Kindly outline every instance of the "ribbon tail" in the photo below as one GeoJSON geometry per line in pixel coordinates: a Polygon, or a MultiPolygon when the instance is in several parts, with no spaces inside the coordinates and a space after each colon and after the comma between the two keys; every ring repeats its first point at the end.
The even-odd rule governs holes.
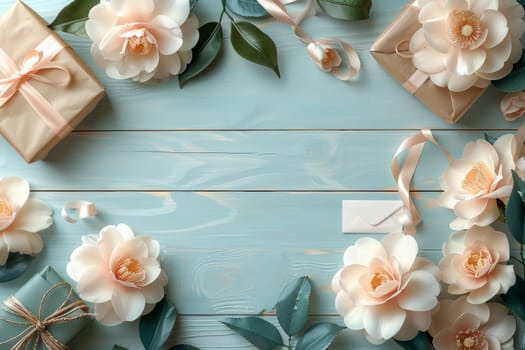
{"type": "Polygon", "coordinates": [[[46,124],[59,138],[63,138],[69,134],[73,129],[67,122],[45,98],[32,86],[27,82],[21,86],[20,85],[19,91],[25,98],[27,102],[42,119],[46,124]]]}
{"type": "Polygon", "coordinates": [[[93,217],[97,215],[97,210],[95,204],[91,202],[84,201],[78,200],[80,201],[72,201],[65,204],[61,211],[61,215],[65,221],[71,223],[75,223],[81,220],[89,217],[93,217]],[[75,218],[71,217],[68,213],[69,210],[73,210],[77,211],[77,217],[75,218]]]}
{"type": "Polygon", "coordinates": [[[405,139],[398,148],[393,158],[391,165],[391,171],[397,185],[399,194],[404,207],[404,211],[401,217],[401,221],[403,225],[403,231],[408,234],[415,235],[417,225],[422,221],[421,216],[410,194],[410,186],[422,154],[425,143],[430,142],[436,145],[446,156],[449,162],[453,160],[449,152],[438,143],[433,136],[430,129],[422,129],[415,134],[405,139]],[[408,154],[404,162],[401,166],[399,158],[401,154],[408,150],[408,154]]]}

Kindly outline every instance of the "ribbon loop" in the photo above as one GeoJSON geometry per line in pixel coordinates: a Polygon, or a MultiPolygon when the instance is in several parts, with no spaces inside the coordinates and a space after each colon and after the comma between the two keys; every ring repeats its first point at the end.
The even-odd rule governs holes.
{"type": "Polygon", "coordinates": [[[422,129],[415,134],[405,139],[398,148],[393,158],[391,166],[391,171],[397,185],[399,194],[404,206],[403,213],[401,217],[401,221],[403,225],[403,231],[408,234],[414,235],[418,224],[422,221],[420,214],[415,205],[410,194],[410,185],[414,175],[426,142],[430,142],[436,145],[446,156],[449,162],[453,161],[450,153],[436,141],[430,129],[422,129]],[[403,164],[400,167],[400,155],[406,151],[409,151],[403,164]]]}
{"type": "Polygon", "coordinates": [[[61,211],[62,216],[65,221],[71,223],[75,223],[83,219],[96,216],[97,214],[97,210],[95,204],[87,201],[78,200],[76,201],[71,201],[65,204],[61,211]],[[77,212],[76,217],[72,217],[67,212],[72,210],[77,212]]]}
{"type": "Polygon", "coordinates": [[[58,40],[55,36],[49,34],[36,48],[31,50],[27,53],[19,67],[9,56],[4,50],[0,48],[0,73],[6,77],[0,79],[0,108],[9,102],[17,92],[21,93],[28,103],[50,128],[60,137],[71,130],[66,121],[55,109],[29,82],[33,80],[50,85],[67,85],[70,80],[70,73],[64,65],[52,61],[59,52],[64,49],[64,44],[58,40]],[[40,74],[47,70],[56,70],[62,73],[60,76],[55,76],[51,78],[40,74]]]}

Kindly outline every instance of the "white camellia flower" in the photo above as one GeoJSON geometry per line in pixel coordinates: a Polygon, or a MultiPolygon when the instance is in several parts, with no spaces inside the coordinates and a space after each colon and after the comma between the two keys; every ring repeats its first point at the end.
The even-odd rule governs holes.
{"type": "Polygon", "coordinates": [[[24,254],[34,254],[40,252],[43,247],[43,242],[41,236],[35,233],[47,228],[52,224],[51,209],[44,203],[35,199],[29,198],[30,190],[28,182],[17,177],[5,177],[0,180],[0,265],[4,265],[10,252],[16,252],[24,254]]]}
{"type": "Polygon", "coordinates": [[[444,191],[439,200],[440,205],[453,210],[457,217],[450,225],[451,230],[465,230],[475,225],[482,226],[487,226],[496,220],[500,215],[497,205],[497,199],[506,202],[512,190],[512,178],[511,171],[515,166],[512,152],[510,152],[512,135],[501,136],[493,145],[484,140],[478,140],[467,144],[464,150],[462,158],[451,162],[441,179],[441,186],[444,191]]]}
{"type": "Polygon", "coordinates": [[[158,258],[160,250],[159,242],[148,237],[142,236],[136,237],[133,232],[127,225],[121,224],[115,226],[106,226],[97,234],[82,237],[83,244],[74,250],[67,266],[68,275],[78,283],[77,287],[80,297],[95,304],[96,319],[105,325],[116,325],[126,321],[134,321],[142,315],[151,311],[156,303],[164,297],[164,288],[167,284],[167,276],[161,268],[158,258]]]}
{"type": "Polygon", "coordinates": [[[380,241],[370,238],[361,238],[344,252],[344,267],[336,273],[332,281],[332,288],[337,293],[335,303],[337,312],[344,317],[344,322],[349,329],[361,330],[369,341],[375,344],[380,344],[393,337],[400,340],[409,340],[416,336],[419,331],[427,331],[431,322],[431,310],[437,306],[440,287],[437,278],[437,267],[429,260],[418,256],[418,246],[414,237],[401,233],[394,233],[386,236],[380,241]]]}
{"type": "Polygon", "coordinates": [[[448,284],[448,294],[468,294],[466,301],[473,304],[481,304],[487,302],[497,294],[506,294],[510,287],[516,283],[516,276],[512,265],[507,264],[510,257],[509,243],[506,234],[495,230],[491,226],[483,227],[475,226],[465,231],[454,232],[448,241],[444,243],[443,248],[444,258],[439,262],[440,276],[441,280],[448,284]]]}
{"type": "Polygon", "coordinates": [[[455,300],[441,300],[439,307],[435,311],[432,318],[432,322],[429,332],[433,338],[433,344],[436,350],[460,349],[465,350],[515,350],[513,336],[516,330],[516,321],[513,316],[509,314],[509,310],[504,305],[496,303],[472,304],[468,303],[465,297],[461,297],[455,300]]]}
{"type": "Polygon", "coordinates": [[[480,87],[486,87],[490,81],[502,78],[510,72],[514,63],[520,59],[522,53],[520,39],[525,29],[525,23],[523,22],[524,10],[515,0],[417,0],[420,8],[419,21],[422,26],[413,36],[410,41],[410,52],[413,53],[412,62],[416,68],[428,74],[433,83],[441,87],[446,87],[453,92],[463,91],[473,86],[480,87]]]}
{"type": "Polygon", "coordinates": [[[121,79],[131,78],[136,81],[143,82],[153,79],[164,80],[185,70],[192,57],[191,49],[195,46],[198,40],[198,19],[190,13],[190,7],[189,0],[101,0],[100,4],[93,7],[89,13],[89,19],[86,23],[86,32],[93,41],[91,52],[97,63],[106,69],[106,73],[112,78],[121,79]]]}

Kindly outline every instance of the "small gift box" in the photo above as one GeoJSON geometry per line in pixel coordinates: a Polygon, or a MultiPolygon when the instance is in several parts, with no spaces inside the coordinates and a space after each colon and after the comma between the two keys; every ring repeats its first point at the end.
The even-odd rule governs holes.
{"type": "Polygon", "coordinates": [[[73,291],[71,285],[65,282],[49,265],[41,272],[33,277],[12,296],[5,300],[0,312],[0,348],[13,350],[24,349],[68,349],[66,345],[90,320],[89,308],[73,291]]]}
{"type": "Polygon", "coordinates": [[[418,20],[419,8],[412,2],[404,7],[401,13],[386,29],[377,39],[371,47],[370,52],[377,61],[383,67],[393,76],[411,93],[436,114],[449,123],[456,123],[471,106],[482,94],[486,88],[472,87],[462,92],[453,92],[446,88],[435,85],[426,74],[416,69],[412,63],[408,49],[408,43],[414,34],[421,26],[418,20]]]}
{"type": "Polygon", "coordinates": [[[46,22],[31,9],[21,2],[16,2],[0,19],[0,132],[7,140],[22,156],[26,161],[30,162],[44,158],[51,149],[63,138],[69,134],[88,113],[92,111],[104,94],[104,88],[87,66],[57,34],[47,28],[46,22]]]}

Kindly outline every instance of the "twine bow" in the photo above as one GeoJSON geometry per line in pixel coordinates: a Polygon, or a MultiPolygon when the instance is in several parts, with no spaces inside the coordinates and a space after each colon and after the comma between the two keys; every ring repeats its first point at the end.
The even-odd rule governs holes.
{"type": "Polygon", "coordinates": [[[277,20],[291,26],[295,36],[301,41],[307,45],[308,52],[314,61],[319,64],[318,60],[311,52],[314,48],[317,45],[325,49],[336,49],[339,47],[344,55],[344,63],[346,67],[340,65],[336,67],[331,67],[330,72],[339,79],[345,81],[353,79],[359,72],[361,67],[361,63],[356,50],[349,44],[337,38],[331,37],[312,39],[299,24],[303,19],[314,12],[314,0],[308,0],[305,9],[298,15],[296,19],[292,18],[288,13],[282,1],[283,0],[257,0],[258,3],[273,17],[277,20]]]}
{"type": "Polygon", "coordinates": [[[14,97],[17,92],[20,92],[27,102],[49,127],[60,137],[72,131],[67,122],[56,110],[30,83],[31,79],[49,85],[67,85],[70,80],[70,74],[67,69],[63,64],[52,61],[57,54],[64,48],[64,44],[53,35],[49,35],[34,49],[28,52],[19,67],[4,50],[0,48],[0,73],[6,77],[0,80],[0,109],[4,106],[14,97]],[[48,70],[59,70],[62,74],[51,78],[43,75],[41,73],[48,70]]]}
{"type": "Polygon", "coordinates": [[[33,350],[38,349],[38,344],[43,343],[49,350],[65,350],[70,349],[55,338],[48,328],[54,324],[65,323],[93,316],[89,313],[89,308],[83,301],[79,300],[69,303],[71,297],[73,293],[72,287],[68,283],[62,282],[54,285],[44,294],[40,302],[38,316],[24,306],[15,296],[11,296],[4,302],[6,312],[25,321],[17,321],[0,317],[0,320],[11,324],[28,326],[18,334],[0,343],[2,345],[17,341],[11,348],[11,350],[22,350],[29,349],[32,343],[33,350]],[[68,294],[60,306],[51,314],[43,319],[43,307],[46,300],[53,290],[62,287],[68,288],[68,294]]]}

